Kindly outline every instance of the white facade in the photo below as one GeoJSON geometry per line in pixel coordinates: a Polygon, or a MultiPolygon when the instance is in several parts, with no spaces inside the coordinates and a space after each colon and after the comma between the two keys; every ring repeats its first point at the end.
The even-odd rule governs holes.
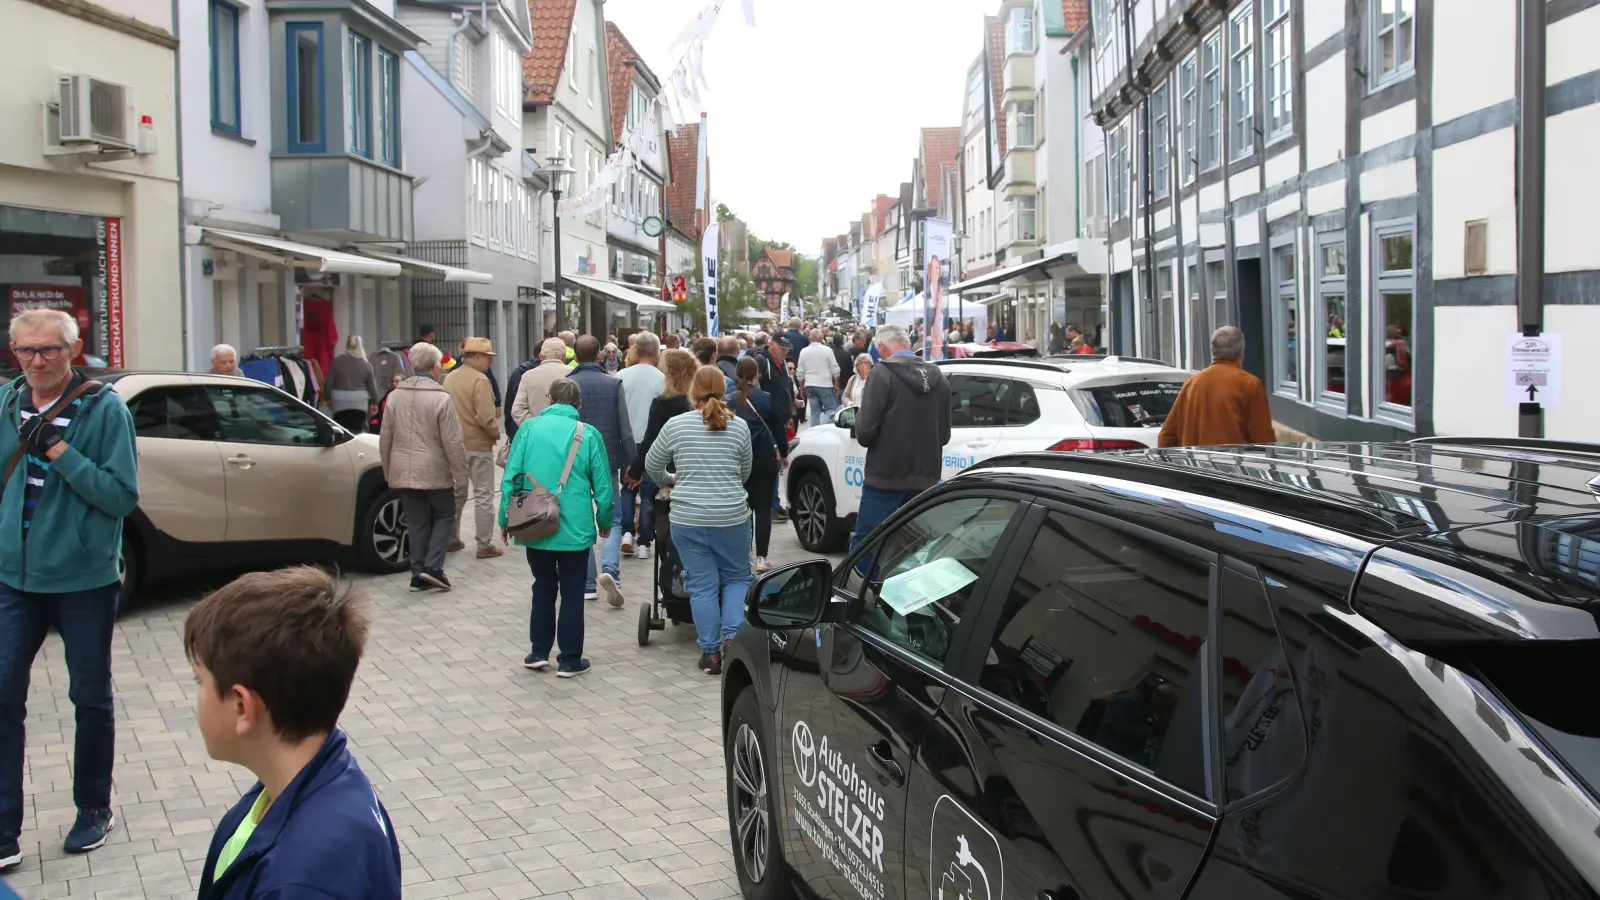
{"type": "MultiPolygon", "coordinates": [[[[654,289],[653,293],[659,294],[660,260],[660,236],[651,236],[645,232],[645,220],[652,217],[662,220],[662,198],[668,169],[665,133],[658,125],[652,130],[646,150],[612,188],[611,208],[607,220],[607,231],[611,243],[610,278],[654,289]]],[[[633,76],[629,83],[623,133],[631,133],[645,122],[660,89],[659,82],[640,63],[630,66],[633,76]]],[[[623,134],[614,135],[619,141],[623,134]]]]}
{"type": "MultiPolygon", "coordinates": [[[[1110,138],[1111,343],[1115,349],[1205,364],[1205,337],[1218,323],[1238,324],[1247,334],[1247,367],[1264,377],[1279,422],[1321,438],[1391,439],[1438,433],[1515,434],[1517,407],[1507,387],[1506,339],[1516,331],[1515,120],[1516,4],[1510,0],[1460,0],[1444,8],[1385,2],[1348,6],[1277,0],[1202,14],[1198,36],[1185,30],[1177,3],[1135,2],[1129,32],[1118,0],[1095,0],[1095,112],[1110,138]],[[1138,88],[1125,88],[1128,43],[1151,97],[1148,133],[1138,88]]],[[[1588,161],[1600,131],[1600,62],[1589,49],[1600,34],[1600,10],[1584,5],[1552,8],[1548,25],[1544,328],[1565,338],[1564,385],[1584,384],[1600,364],[1577,348],[1600,321],[1590,299],[1600,287],[1600,246],[1584,200],[1598,179],[1588,161]]],[[[1543,426],[1549,437],[1592,440],[1600,401],[1568,389],[1543,426]]]]}
{"type": "Polygon", "coordinates": [[[176,36],[171,4],[162,0],[105,0],[99,5],[129,19],[103,21],[23,0],[0,0],[0,19],[14,38],[0,71],[0,232],[31,236],[29,247],[0,236],[0,279],[8,317],[30,299],[45,296],[78,314],[89,357],[125,366],[177,369],[185,364],[183,341],[173,339],[184,331],[178,208],[178,118],[174,84],[176,36]],[[148,116],[146,153],[51,155],[58,133],[55,113],[46,108],[59,98],[58,76],[63,72],[85,75],[134,89],[133,118],[122,122],[130,139],[139,136],[139,119],[148,116]],[[28,286],[46,290],[29,294],[28,286]]]}
{"type": "Polygon", "coordinates": [[[961,173],[960,180],[962,195],[960,232],[965,236],[961,245],[963,278],[985,273],[995,266],[996,228],[994,209],[995,192],[988,184],[987,128],[988,82],[986,75],[986,55],[980,53],[968,69],[966,90],[963,103],[961,173]]]}

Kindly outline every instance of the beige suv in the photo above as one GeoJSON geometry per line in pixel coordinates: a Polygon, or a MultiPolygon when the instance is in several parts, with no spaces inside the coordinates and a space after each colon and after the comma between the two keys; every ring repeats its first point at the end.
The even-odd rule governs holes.
{"type": "Polygon", "coordinates": [[[197,374],[120,372],[95,377],[113,387],[128,405],[135,424],[140,486],[140,507],[125,521],[123,555],[125,597],[140,584],[180,574],[336,558],[379,573],[407,570],[409,549],[398,496],[384,481],[376,435],[353,435],[319,412],[278,389],[248,378],[197,374]]]}

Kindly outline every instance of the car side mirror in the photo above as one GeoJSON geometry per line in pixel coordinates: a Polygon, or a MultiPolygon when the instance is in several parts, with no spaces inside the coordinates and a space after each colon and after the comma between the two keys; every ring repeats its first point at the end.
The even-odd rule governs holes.
{"type": "Polygon", "coordinates": [[[859,411],[859,407],[853,406],[848,406],[837,410],[833,418],[833,423],[837,426],[854,432],[859,411]]]}
{"type": "Polygon", "coordinates": [[[816,559],[779,568],[762,575],[749,588],[746,599],[746,620],[751,626],[767,630],[785,630],[812,627],[820,623],[827,608],[831,589],[832,565],[826,559],[816,559]]]}

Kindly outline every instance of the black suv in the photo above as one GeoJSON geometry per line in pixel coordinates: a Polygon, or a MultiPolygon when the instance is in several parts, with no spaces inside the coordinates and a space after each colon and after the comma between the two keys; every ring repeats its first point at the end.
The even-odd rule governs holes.
{"type": "Polygon", "coordinates": [[[1285,900],[1289,898],[1596,898],[1600,884],[1600,717],[1590,681],[1600,670],[1600,452],[1551,443],[1489,441],[1284,445],[1097,454],[1032,454],[991,459],[915,498],[835,569],[823,559],[772,571],[756,582],[724,675],[723,712],[730,826],[741,886],[747,898],[817,897],[1087,900],[1285,900]]]}

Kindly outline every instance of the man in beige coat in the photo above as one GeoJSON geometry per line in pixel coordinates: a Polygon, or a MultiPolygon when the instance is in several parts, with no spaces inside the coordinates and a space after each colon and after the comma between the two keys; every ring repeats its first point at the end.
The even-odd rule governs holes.
{"type": "Polygon", "coordinates": [[[547,339],[542,343],[539,354],[540,364],[524,374],[518,385],[517,394],[511,405],[512,420],[519,425],[542,412],[550,403],[548,395],[551,384],[558,378],[566,377],[571,371],[566,362],[567,344],[559,337],[547,339]]]}
{"type": "Polygon", "coordinates": [[[389,396],[380,434],[380,458],[387,485],[400,493],[409,539],[412,592],[433,588],[450,590],[450,583],[443,571],[446,546],[453,529],[457,508],[454,497],[465,497],[468,481],[468,466],[459,418],[448,395],[438,381],[442,375],[440,351],[429,343],[414,344],[408,356],[417,374],[400,382],[389,396]]]}
{"type": "MultiPolygon", "coordinates": [[[[493,451],[500,437],[500,418],[497,412],[492,387],[486,373],[495,356],[490,339],[470,336],[463,344],[461,363],[445,377],[443,384],[452,401],[460,422],[467,459],[472,492],[474,497],[477,555],[479,559],[499,557],[504,553],[493,544],[497,508],[493,451]]],[[[458,494],[455,507],[456,515],[451,551],[463,549],[465,545],[461,538],[461,524],[467,498],[458,494]]]]}

